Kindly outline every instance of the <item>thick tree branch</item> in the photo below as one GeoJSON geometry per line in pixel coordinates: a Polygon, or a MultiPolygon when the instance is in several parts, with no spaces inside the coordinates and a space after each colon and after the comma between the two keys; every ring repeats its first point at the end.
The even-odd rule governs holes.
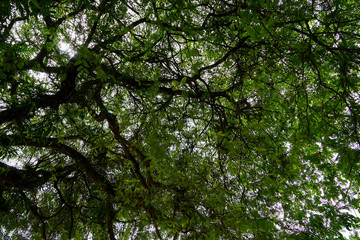
{"type": "Polygon", "coordinates": [[[71,173],[74,169],[74,165],[70,165],[62,168],[55,169],[54,171],[38,170],[31,168],[23,169],[19,169],[8,165],[4,163],[0,162],[0,189],[9,189],[13,188],[24,189],[34,189],[48,182],[51,176],[54,175],[60,178],[64,177],[71,173]]]}
{"type": "Polygon", "coordinates": [[[141,173],[140,166],[138,162],[133,155],[130,150],[129,145],[125,138],[122,137],[120,133],[118,124],[116,122],[116,116],[108,112],[108,111],[104,105],[100,96],[100,90],[98,90],[95,99],[107,121],[111,130],[113,133],[116,139],[121,145],[126,155],[134,165],[134,170],[142,185],[144,187],[148,190],[149,187],[141,173]]]}
{"type": "Polygon", "coordinates": [[[76,84],[75,82],[77,75],[77,69],[74,65],[75,61],[77,60],[77,56],[74,56],[70,61],[65,72],[66,78],[62,81],[60,90],[56,94],[52,95],[39,95],[29,100],[25,103],[18,105],[9,109],[4,110],[0,112],[0,124],[12,121],[16,119],[18,120],[27,118],[33,114],[38,108],[47,108],[45,107],[58,108],[62,104],[68,102],[71,98],[76,92],[75,88],[76,84]]]}
{"type": "Polygon", "coordinates": [[[102,175],[97,172],[95,168],[91,165],[90,161],[78,151],[66,145],[59,142],[58,139],[52,139],[50,138],[45,141],[39,142],[35,141],[31,139],[25,139],[25,140],[12,143],[10,139],[13,139],[17,137],[11,136],[12,137],[2,135],[0,138],[0,144],[3,146],[15,145],[20,146],[27,146],[44,147],[53,149],[60,153],[64,154],[74,159],[76,164],[86,173],[89,178],[105,192],[110,195],[115,196],[115,191],[113,187],[109,181],[102,175]]]}
{"type": "MultiPolygon", "coordinates": [[[[80,167],[89,177],[89,178],[105,192],[110,195],[115,196],[115,191],[113,187],[109,181],[102,175],[98,173],[94,167],[91,164],[86,157],[84,157],[81,153],[70,147],[66,145],[56,142],[49,141],[52,142],[46,146],[54,149],[74,159],[75,161],[80,167]]],[[[37,145],[36,143],[35,146],[37,145]]]]}
{"type": "Polygon", "coordinates": [[[107,216],[107,227],[110,240],[116,240],[114,232],[113,224],[115,215],[111,200],[112,199],[108,199],[106,200],[107,216]]]}

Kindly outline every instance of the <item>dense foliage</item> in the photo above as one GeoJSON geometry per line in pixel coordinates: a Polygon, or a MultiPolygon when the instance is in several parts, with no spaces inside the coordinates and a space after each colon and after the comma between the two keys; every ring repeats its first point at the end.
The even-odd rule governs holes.
{"type": "Polygon", "coordinates": [[[0,233],[2,239],[125,239],[344,239],[340,230],[357,228],[360,220],[348,211],[359,208],[360,166],[359,138],[360,116],[359,46],[360,2],[353,0],[244,1],[230,0],[142,0],[118,1],[114,0],[88,1],[12,0],[1,2],[0,55],[0,233]]]}

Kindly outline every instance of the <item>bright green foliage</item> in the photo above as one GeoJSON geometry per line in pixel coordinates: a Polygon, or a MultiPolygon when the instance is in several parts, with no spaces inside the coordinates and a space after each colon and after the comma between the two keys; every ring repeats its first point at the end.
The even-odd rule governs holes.
{"type": "Polygon", "coordinates": [[[360,165],[360,87],[359,74],[360,52],[360,2],[347,0],[312,1],[304,0],[293,1],[159,0],[120,1],[112,0],[90,1],[11,0],[0,4],[0,222],[2,239],[105,239],[343,239],[341,229],[358,229],[360,220],[348,211],[359,209],[360,165]]]}

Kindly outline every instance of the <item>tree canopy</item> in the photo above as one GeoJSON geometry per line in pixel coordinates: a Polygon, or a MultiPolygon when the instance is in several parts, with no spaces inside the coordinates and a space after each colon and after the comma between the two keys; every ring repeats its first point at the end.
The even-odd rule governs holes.
{"type": "Polygon", "coordinates": [[[291,1],[271,0],[133,0],[125,1],[107,0],[91,1],[11,0],[1,2],[0,55],[0,238],[5,239],[282,239],[344,239],[340,230],[358,228],[360,219],[349,212],[359,208],[360,166],[360,85],[359,76],[360,2],[353,0],[305,0],[291,1]]]}

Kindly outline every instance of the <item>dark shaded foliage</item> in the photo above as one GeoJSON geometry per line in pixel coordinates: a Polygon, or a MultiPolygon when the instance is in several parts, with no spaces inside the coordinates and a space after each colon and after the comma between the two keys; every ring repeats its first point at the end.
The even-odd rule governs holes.
{"type": "Polygon", "coordinates": [[[340,229],[352,230],[358,226],[359,219],[350,214],[348,209],[358,209],[359,170],[359,4],[355,1],[225,1],[221,0],[173,1],[61,1],[32,0],[28,2],[12,1],[1,3],[0,60],[0,219],[3,237],[37,239],[122,239],[342,239],[340,229]]]}

